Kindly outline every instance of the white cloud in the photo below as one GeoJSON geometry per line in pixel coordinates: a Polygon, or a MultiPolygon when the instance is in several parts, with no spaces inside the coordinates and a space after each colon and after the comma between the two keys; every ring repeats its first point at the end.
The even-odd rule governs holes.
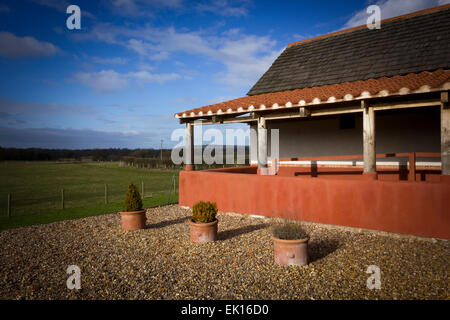
{"type": "Polygon", "coordinates": [[[2,118],[6,115],[10,117],[27,117],[27,118],[35,116],[42,117],[59,117],[63,116],[68,117],[89,117],[96,113],[96,110],[91,107],[83,105],[76,105],[53,103],[47,103],[29,102],[13,100],[0,97],[0,114],[0,118],[2,118]]]}
{"type": "Polygon", "coordinates": [[[13,34],[9,32],[0,32],[0,56],[16,58],[23,57],[51,56],[60,53],[61,51],[58,47],[48,42],[43,42],[29,36],[22,37],[18,37],[13,34]]]}
{"type": "Polygon", "coordinates": [[[65,12],[67,7],[71,4],[67,1],[63,0],[31,0],[34,2],[40,5],[49,7],[57,10],[62,12],[64,11],[65,12]]]}
{"type": "Polygon", "coordinates": [[[156,70],[156,67],[147,63],[143,62],[138,62],[137,65],[138,69],[141,70],[152,71],[156,70]]]}
{"type": "Polygon", "coordinates": [[[153,10],[157,9],[172,8],[170,9],[182,8],[182,0],[109,0],[108,5],[115,13],[126,16],[153,16],[154,14],[153,10]]]}
{"type": "MultiPolygon", "coordinates": [[[[227,0],[216,0],[212,1],[209,1],[202,3],[196,5],[196,9],[200,12],[215,13],[213,14],[224,16],[230,16],[239,17],[248,15],[248,10],[246,7],[247,2],[241,3],[239,5],[234,6],[227,0]]],[[[243,1],[238,1],[241,2],[243,1]]]]}
{"type": "Polygon", "coordinates": [[[233,96],[219,96],[208,100],[207,103],[210,104],[215,104],[231,100],[238,98],[239,97],[233,96]]]}
{"type": "Polygon", "coordinates": [[[177,30],[173,27],[165,28],[155,28],[148,26],[141,28],[134,29],[104,24],[96,24],[90,33],[76,36],[80,39],[99,41],[123,46],[137,53],[142,58],[153,60],[162,60],[170,58],[172,53],[180,53],[207,57],[210,61],[220,63],[225,67],[225,71],[215,75],[218,82],[234,87],[249,87],[266,71],[274,60],[281,53],[281,48],[277,46],[277,42],[268,36],[247,35],[236,29],[231,29],[222,33],[201,31],[177,30]]]}
{"type": "Polygon", "coordinates": [[[180,79],[182,77],[178,74],[174,73],[166,73],[168,74],[160,73],[162,74],[151,73],[145,70],[144,71],[132,72],[128,73],[128,76],[140,82],[141,83],[154,82],[162,84],[168,81],[180,79]]]}
{"type": "Polygon", "coordinates": [[[124,89],[128,87],[129,83],[128,79],[121,74],[113,70],[102,70],[98,72],[87,73],[89,72],[80,72],[74,75],[74,79],[83,85],[91,88],[97,92],[102,93],[111,93],[120,90],[124,89]]]}
{"type": "Polygon", "coordinates": [[[136,130],[122,131],[111,131],[113,132],[85,129],[61,128],[15,128],[0,126],[0,144],[4,147],[14,147],[25,148],[29,147],[46,148],[61,148],[78,149],[101,148],[145,148],[158,146],[160,138],[170,136],[166,130],[161,132],[154,130],[151,132],[137,132],[136,130]]]}
{"type": "Polygon", "coordinates": [[[227,71],[216,75],[219,82],[226,84],[233,87],[248,87],[255,83],[258,78],[266,71],[281,52],[281,50],[275,50],[276,41],[272,40],[268,37],[261,37],[260,36],[245,36],[237,40],[225,40],[222,45],[218,50],[220,61],[225,64],[227,71]]]}
{"type": "Polygon", "coordinates": [[[127,111],[127,104],[117,104],[106,106],[97,105],[95,108],[90,106],[54,103],[28,102],[8,99],[0,96],[0,146],[25,147],[88,148],[92,145],[103,147],[116,146],[119,142],[122,147],[158,146],[162,137],[165,141],[169,141],[172,130],[179,126],[171,114],[145,113],[150,110],[154,111],[151,101],[144,104],[128,106],[134,111],[127,111]],[[100,132],[87,129],[86,125],[92,126],[92,122],[96,124],[95,128],[102,128],[100,132]],[[69,119],[61,123],[61,118],[69,119]]]}
{"type": "MultiPolygon", "coordinates": [[[[379,5],[381,12],[381,18],[385,19],[429,8],[450,3],[450,0],[384,0],[379,0],[371,4],[379,5]]],[[[366,24],[369,16],[366,12],[366,8],[363,10],[359,11],[352,16],[347,22],[343,28],[349,28],[366,24]]]]}
{"type": "Polygon", "coordinates": [[[98,93],[111,93],[125,89],[130,86],[130,81],[135,81],[141,85],[148,83],[157,83],[162,84],[168,81],[176,80],[181,78],[181,76],[175,73],[151,73],[147,70],[143,70],[135,72],[123,73],[119,73],[113,70],[102,70],[98,72],[80,72],[74,75],[72,81],[76,81],[83,85],[91,88],[98,93]]]}
{"type": "MultiPolygon", "coordinates": [[[[71,3],[65,0],[30,0],[37,4],[51,8],[55,9],[60,12],[66,13],[66,11],[67,7],[71,5],[71,3]]],[[[81,9],[81,16],[90,18],[95,19],[95,16],[91,13],[87,11],[83,10],[82,6],[81,9]]]]}
{"type": "Polygon", "coordinates": [[[92,57],[92,61],[95,63],[102,64],[109,64],[122,65],[127,63],[127,60],[123,58],[120,57],[110,58],[94,57],[96,56],[92,57]]]}
{"type": "Polygon", "coordinates": [[[148,51],[148,50],[142,40],[133,39],[129,39],[128,42],[128,47],[139,54],[140,55],[146,55],[148,51]]]}

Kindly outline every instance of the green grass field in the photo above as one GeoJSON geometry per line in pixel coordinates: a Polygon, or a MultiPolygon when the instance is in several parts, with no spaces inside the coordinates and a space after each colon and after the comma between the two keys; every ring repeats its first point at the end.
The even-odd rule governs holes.
{"type": "Polygon", "coordinates": [[[55,162],[18,162],[0,162],[0,230],[29,225],[44,223],[120,211],[123,206],[123,200],[129,183],[134,182],[142,193],[142,182],[144,182],[144,206],[148,207],[167,204],[173,176],[175,173],[176,189],[172,193],[170,203],[176,203],[178,199],[178,171],[172,170],[153,170],[122,167],[116,162],[59,163],[55,162]],[[8,193],[11,193],[11,217],[8,219],[7,205],[8,193]],[[105,184],[107,185],[108,197],[108,204],[105,204],[105,184]],[[62,209],[62,189],[64,189],[64,209],[62,209]]]}

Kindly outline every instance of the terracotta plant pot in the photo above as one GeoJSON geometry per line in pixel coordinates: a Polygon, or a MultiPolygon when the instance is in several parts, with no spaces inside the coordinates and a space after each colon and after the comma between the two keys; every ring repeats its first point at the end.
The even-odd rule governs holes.
{"type": "Polygon", "coordinates": [[[146,210],[139,210],[141,211],[120,212],[121,216],[122,231],[123,230],[131,231],[133,230],[144,229],[146,225],[146,210]]]}
{"type": "Polygon", "coordinates": [[[207,223],[197,223],[190,219],[190,241],[193,243],[197,243],[208,242],[217,240],[218,220],[216,219],[215,221],[207,223]]]}
{"type": "Polygon", "coordinates": [[[274,244],[274,255],[275,263],[282,265],[288,265],[303,266],[308,264],[308,257],[307,246],[309,238],[307,238],[296,240],[284,240],[272,237],[274,244]]]}

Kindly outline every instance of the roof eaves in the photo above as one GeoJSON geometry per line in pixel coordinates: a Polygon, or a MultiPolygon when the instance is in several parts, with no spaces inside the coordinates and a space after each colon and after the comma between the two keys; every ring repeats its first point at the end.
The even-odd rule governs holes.
{"type": "Polygon", "coordinates": [[[412,73],[404,76],[382,77],[377,79],[361,80],[330,85],[283,91],[243,97],[220,103],[199,108],[189,110],[175,114],[175,118],[186,119],[207,116],[233,114],[241,114],[250,112],[304,106],[308,106],[383,97],[440,91],[445,90],[450,90],[450,70],[439,69],[433,72],[423,72],[416,74],[412,73]]]}

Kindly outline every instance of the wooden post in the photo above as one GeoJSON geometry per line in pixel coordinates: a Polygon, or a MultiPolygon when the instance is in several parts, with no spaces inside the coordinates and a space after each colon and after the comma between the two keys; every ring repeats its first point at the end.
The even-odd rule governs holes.
{"type": "Polygon", "coordinates": [[[186,125],[185,147],[184,153],[185,161],[185,169],[186,171],[190,171],[194,170],[194,139],[194,127],[191,123],[187,122],[186,125]]]}
{"type": "Polygon", "coordinates": [[[144,199],[144,191],[145,193],[144,187],[144,183],[145,182],[141,181],[141,185],[142,195],[142,199],[144,199]]]}
{"type": "Polygon", "coordinates": [[[311,114],[311,112],[309,108],[301,107],[299,109],[299,116],[302,117],[309,117],[311,114]]]}
{"type": "Polygon", "coordinates": [[[108,193],[107,184],[105,184],[105,204],[108,204],[108,193]]]}
{"type": "Polygon", "coordinates": [[[8,192],[7,209],[8,218],[12,217],[11,216],[11,194],[9,193],[8,192]]]}
{"type": "Polygon", "coordinates": [[[448,91],[444,92],[441,92],[441,159],[442,175],[450,175],[450,110],[448,98],[448,91]]]}
{"type": "Polygon", "coordinates": [[[259,119],[258,117],[258,132],[257,136],[258,142],[258,168],[260,173],[265,174],[265,171],[267,171],[267,136],[266,121],[264,117],[260,117],[259,119]]]}
{"type": "Polygon", "coordinates": [[[363,146],[364,168],[364,173],[372,173],[376,174],[376,152],[375,129],[375,115],[374,108],[368,105],[367,101],[362,100],[363,116],[363,146]]]}
{"type": "Polygon", "coordinates": [[[416,154],[415,152],[411,152],[409,156],[409,181],[416,181],[416,154]]]}
{"type": "Polygon", "coordinates": [[[64,209],[65,208],[64,203],[64,189],[61,189],[61,197],[62,209],[64,209]]]}

